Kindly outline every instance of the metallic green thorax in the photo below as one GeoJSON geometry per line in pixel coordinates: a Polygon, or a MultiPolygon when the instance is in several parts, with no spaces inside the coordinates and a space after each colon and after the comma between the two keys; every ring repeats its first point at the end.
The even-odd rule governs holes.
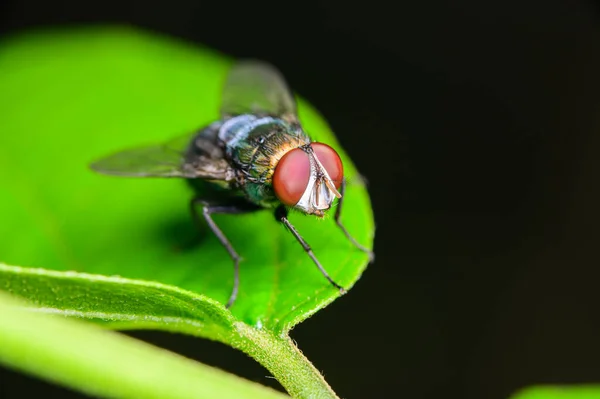
{"type": "Polygon", "coordinates": [[[270,117],[261,117],[247,114],[234,117],[224,122],[219,130],[219,137],[225,145],[226,156],[236,173],[236,185],[242,190],[249,201],[264,207],[273,207],[279,203],[272,188],[272,177],[276,166],[279,161],[288,151],[310,143],[310,139],[303,131],[299,124],[289,123],[281,119],[270,117]]]}

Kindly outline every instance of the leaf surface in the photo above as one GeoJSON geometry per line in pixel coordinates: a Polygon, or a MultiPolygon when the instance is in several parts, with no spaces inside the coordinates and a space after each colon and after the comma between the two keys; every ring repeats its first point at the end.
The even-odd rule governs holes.
{"type": "MultiPolygon", "coordinates": [[[[96,174],[87,167],[93,160],[127,147],[161,142],[198,129],[218,118],[220,89],[232,60],[207,49],[131,29],[107,27],[33,33],[9,39],[0,44],[0,106],[4,111],[0,123],[0,192],[1,236],[9,239],[0,240],[0,262],[22,266],[126,278],[164,284],[225,303],[233,283],[233,266],[227,253],[207,228],[197,232],[188,211],[192,191],[182,179],[121,178],[96,174]]],[[[236,320],[282,334],[340,295],[327,282],[288,231],[275,221],[269,210],[247,215],[215,215],[215,219],[242,257],[240,294],[231,311],[236,320]]],[[[294,213],[290,218],[334,279],[346,287],[353,286],[367,265],[367,255],[353,247],[333,222],[332,214],[324,221],[294,213]]],[[[80,298],[70,290],[89,290],[85,297],[90,310],[102,314],[113,295],[127,314],[139,311],[138,303],[145,300],[152,304],[157,293],[116,289],[93,296],[96,279],[76,288],[54,287],[54,279],[48,279],[43,293],[41,274],[35,277],[37,288],[31,291],[23,275],[13,278],[12,292],[37,301],[40,306],[75,309],[80,298]]],[[[373,219],[367,192],[355,177],[356,171],[322,118],[305,102],[300,100],[299,115],[309,134],[339,149],[351,182],[345,199],[343,221],[357,240],[370,248],[373,236],[373,219]]],[[[144,307],[144,316],[161,315],[162,305],[144,307]]],[[[180,298],[174,307],[195,305],[180,298]]]]}
{"type": "MultiPolygon", "coordinates": [[[[216,215],[215,220],[242,256],[240,293],[231,311],[223,306],[230,294],[233,280],[233,261],[208,229],[196,230],[188,210],[193,192],[182,179],[121,178],[95,174],[87,167],[94,160],[128,147],[159,143],[199,129],[218,118],[220,91],[231,60],[209,49],[126,28],[106,27],[30,33],[0,42],[0,150],[0,238],[0,288],[27,300],[34,311],[87,319],[113,329],[147,328],[186,333],[223,342],[249,354],[266,367],[294,397],[337,397],[318,372],[297,349],[287,334],[292,327],[340,296],[324,278],[289,232],[276,222],[269,210],[247,215],[216,215]]],[[[331,214],[325,221],[295,213],[289,217],[333,278],[348,289],[359,279],[368,263],[368,256],[354,247],[337,227],[331,214]]],[[[300,98],[298,116],[311,136],[336,148],[342,157],[349,184],[344,201],[343,222],[357,241],[370,248],[375,230],[368,195],[352,164],[320,115],[300,98]]]]}

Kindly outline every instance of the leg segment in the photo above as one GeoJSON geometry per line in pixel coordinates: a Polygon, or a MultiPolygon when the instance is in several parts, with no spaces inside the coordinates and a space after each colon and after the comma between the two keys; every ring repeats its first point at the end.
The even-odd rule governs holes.
{"type": "Polygon", "coordinates": [[[200,225],[200,217],[197,210],[197,204],[202,205],[204,219],[212,231],[229,254],[234,263],[234,282],[231,294],[226,306],[228,309],[232,306],[238,294],[239,282],[239,262],[241,258],[235,250],[232,245],[222,231],[221,231],[212,218],[211,214],[240,214],[252,212],[258,209],[252,206],[234,205],[212,205],[200,198],[193,198],[190,205],[193,218],[196,224],[200,225]]]}
{"type": "Polygon", "coordinates": [[[275,212],[275,216],[277,220],[284,224],[290,231],[303,248],[304,250],[313,261],[320,271],[329,282],[340,291],[341,294],[345,294],[346,290],[332,279],[327,272],[320,263],[307,243],[300,235],[295,228],[289,221],[287,218],[287,209],[283,206],[279,206],[275,212]]]}
{"type": "Polygon", "coordinates": [[[371,263],[374,259],[374,253],[370,250],[363,246],[354,239],[347,230],[340,220],[346,184],[343,180],[339,191],[342,196],[338,201],[338,203],[335,214],[334,218],[336,223],[352,244],[359,249],[369,255],[369,260],[371,263]]]}

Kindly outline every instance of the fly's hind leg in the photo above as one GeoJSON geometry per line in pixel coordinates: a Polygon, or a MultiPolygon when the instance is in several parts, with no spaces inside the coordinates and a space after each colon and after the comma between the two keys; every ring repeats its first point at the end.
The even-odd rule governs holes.
{"type": "Polygon", "coordinates": [[[234,281],[232,291],[225,307],[230,308],[236,299],[238,293],[239,283],[239,263],[241,258],[235,250],[230,242],[214,221],[211,215],[216,214],[241,214],[253,212],[260,209],[253,205],[244,203],[234,204],[212,204],[201,198],[192,198],[190,205],[193,218],[196,224],[200,225],[201,220],[197,209],[198,205],[202,205],[202,214],[206,222],[212,231],[229,254],[234,263],[234,281]]]}
{"type": "Polygon", "coordinates": [[[356,247],[369,255],[369,262],[372,262],[374,259],[374,253],[359,243],[352,237],[343,224],[340,219],[345,191],[346,182],[342,180],[341,186],[339,191],[342,197],[338,201],[338,206],[337,206],[334,218],[336,223],[351,243],[356,247]]]}

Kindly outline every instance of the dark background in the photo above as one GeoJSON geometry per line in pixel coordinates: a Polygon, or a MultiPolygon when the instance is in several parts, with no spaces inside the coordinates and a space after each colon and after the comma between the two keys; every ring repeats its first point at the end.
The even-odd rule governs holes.
{"type": "MultiPolygon", "coordinates": [[[[529,384],[600,382],[600,258],[598,251],[600,152],[600,31],[597,5],[581,0],[544,0],[389,2],[374,0],[358,3],[336,0],[273,3],[171,0],[158,6],[143,1],[123,0],[117,3],[67,0],[17,0],[0,3],[0,32],[6,34],[33,27],[106,22],[128,23],[207,45],[234,56],[261,58],[278,65],[294,88],[325,115],[350,156],[369,181],[377,226],[375,248],[377,259],[350,293],[296,328],[291,335],[342,398],[504,398],[518,388],[529,384]]],[[[135,336],[274,387],[278,384],[252,359],[223,345],[181,335],[151,332],[132,332],[135,336]]],[[[0,397],[15,398],[36,392],[65,397],[76,397],[68,391],[3,369],[0,375],[0,397]]]]}

